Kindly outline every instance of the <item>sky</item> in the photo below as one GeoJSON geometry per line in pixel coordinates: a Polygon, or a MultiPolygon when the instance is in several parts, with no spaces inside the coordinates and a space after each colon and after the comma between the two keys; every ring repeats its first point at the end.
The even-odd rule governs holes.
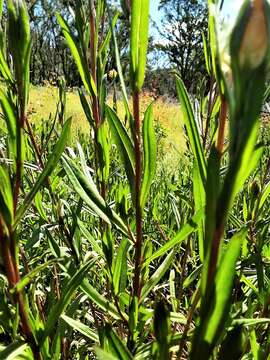
{"type": "MultiPolygon", "coordinates": [[[[224,15],[232,21],[236,18],[238,11],[242,4],[243,0],[224,0],[224,6],[223,11],[224,15]]],[[[159,0],[150,0],[150,12],[152,19],[159,23],[161,16],[160,10],[159,12],[158,10],[159,0]]],[[[152,28],[152,33],[156,34],[155,33],[154,30],[152,28]]]]}

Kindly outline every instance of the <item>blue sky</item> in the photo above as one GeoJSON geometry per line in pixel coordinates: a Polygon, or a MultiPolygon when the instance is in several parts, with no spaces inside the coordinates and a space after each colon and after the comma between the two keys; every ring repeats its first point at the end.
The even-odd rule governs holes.
{"type": "MultiPolygon", "coordinates": [[[[234,20],[237,14],[242,2],[242,0],[225,0],[224,3],[224,7],[223,11],[226,16],[232,20],[234,20]]],[[[161,14],[159,10],[158,12],[158,8],[159,0],[150,0],[150,12],[152,19],[156,21],[158,24],[160,17],[161,19],[161,14]]]]}

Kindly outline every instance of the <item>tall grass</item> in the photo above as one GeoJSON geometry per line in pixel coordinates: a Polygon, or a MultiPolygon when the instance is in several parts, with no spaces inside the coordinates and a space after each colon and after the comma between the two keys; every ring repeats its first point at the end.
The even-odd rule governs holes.
{"type": "Polygon", "coordinates": [[[217,35],[217,13],[219,5],[209,0],[209,33],[204,45],[207,70],[211,78],[210,92],[205,98],[191,99],[180,77],[176,76],[176,84],[186,133],[187,149],[185,156],[176,163],[174,175],[162,166],[157,173],[159,146],[154,125],[153,108],[156,104],[150,103],[142,117],[141,101],[147,56],[149,17],[149,1],[137,0],[123,4],[125,12],[130,12],[130,88],[133,107],[129,103],[117,45],[116,26],[119,15],[103,0],[84,2],[78,0],[72,12],[72,23],[57,15],[60,27],[76,63],[83,85],[78,97],[90,126],[89,136],[82,136],[76,147],[68,146],[72,118],[67,119],[65,79],[59,81],[59,97],[55,117],[43,121],[41,132],[32,128],[28,118],[29,86],[29,66],[31,39],[27,9],[23,0],[7,0],[7,36],[4,28],[1,33],[0,69],[5,86],[0,95],[2,114],[0,125],[0,252],[1,256],[0,359],[262,359],[269,359],[270,288],[269,258],[270,254],[269,235],[269,132],[259,127],[260,109],[269,91],[265,89],[269,57],[269,37],[270,11],[268,2],[263,0],[245,1],[231,35],[227,40],[230,60],[225,69],[217,35]],[[110,45],[114,50],[125,113],[124,117],[107,104],[106,72],[110,45]],[[229,134],[225,129],[228,116],[229,134]]]}

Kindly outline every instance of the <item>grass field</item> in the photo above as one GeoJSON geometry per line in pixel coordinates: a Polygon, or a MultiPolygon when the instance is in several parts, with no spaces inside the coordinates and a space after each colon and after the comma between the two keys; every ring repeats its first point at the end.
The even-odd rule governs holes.
{"type": "MultiPolygon", "coordinates": [[[[167,160],[174,158],[185,149],[185,142],[182,127],[180,105],[174,101],[170,102],[159,99],[154,102],[154,117],[157,124],[161,125],[162,132],[165,136],[162,144],[163,146],[163,150],[167,160]]],[[[42,119],[47,119],[55,114],[58,100],[58,88],[52,86],[36,87],[32,86],[30,94],[30,102],[29,106],[30,120],[33,122],[42,121],[42,119]]],[[[79,96],[76,91],[68,91],[67,96],[67,117],[72,117],[72,123],[73,135],[76,140],[79,132],[85,133],[89,132],[89,126],[80,103],[79,96]]],[[[146,108],[153,100],[150,96],[146,95],[142,98],[141,107],[142,115],[146,108]]],[[[124,107],[120,100],[118,103],[118,111],[121,118],[124,119],[124,107]]],[[[110,98],[108,102],[110,103],[110,98]]]]}

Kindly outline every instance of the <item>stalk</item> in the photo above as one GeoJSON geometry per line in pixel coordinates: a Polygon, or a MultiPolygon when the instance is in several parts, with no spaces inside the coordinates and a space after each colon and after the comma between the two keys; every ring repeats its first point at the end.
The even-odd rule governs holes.
{"type": "MultiPolygon", "coordinates": [[[[15,235],[10,234],[9,238],[4,235],[3,224],[0,216],[0,245],[1,253],[3,258],[5,271],[10,289],[14,287],[20,280],[20,276],[17,264],[15,259],[12,253],[12,246],[11,239],[15,235]]],[[[23,294],[21,292],[14,294],[14,301],[18,304],[20,313],[21,325],[22,331],[26,339],[30,345],[33,351],[36,360],[41,360],[39,350],[37,345],[30,325],[29,320],[27,309],[25,303],[23,294]]],[[[14,244],[16,242],[13,240],[14,244]]]]}
{"type": "MultiPolygon", "coordinates": [[[[97,71],[97,40],[96,36],[97,36],[96,32],[98,31],[96,24],[96,12],[94,2],[93,0],[90,0],[90,15],[89,19],[90,33],[90,69],[93,81],[98,90],[97,71]]],[[[94,94],[92,96],[92,111],[95,124],[95,130],[94,128],[95,136],[95,140],[94,138],[95,143],[96,161],[96,171],[100,167],[101,163],[99,151],[98,138],[98,132],[102,121],[100,113],[100,107],[98,95],[94,94]]],[[[106,185],[103,179],[99,183],[99,190],[101,195],[105,200],[106,194],[106,185]]],[[[104,23],[105,19],[103,14],[101,28],[101,37],[102,39],[104,28],[104,23]]],[[[104,224],[105,223],[101,222],[101,228],[104,229],[104,224]]]]}
{"type": "Polygon", "coordinates": [[[142,168],[141,149],[141,139],[140,120],[140,116],[139,112],[140,106],[139,99],[140,101],[139,91],[135,89],[133,96],[133,106],[135,129],[135,162],[136,160],[135,169],[135,196],[136,218],[136,231],[135,254],[135,269],[134,282],[133,286],[134,296],[137,296],[139,302],[141,294],[141,277],[140,270],[141,272],[142,254],[142,242],[143,238],[142,225],[142,211],[140,201],[141,179],[142,168]]]}

